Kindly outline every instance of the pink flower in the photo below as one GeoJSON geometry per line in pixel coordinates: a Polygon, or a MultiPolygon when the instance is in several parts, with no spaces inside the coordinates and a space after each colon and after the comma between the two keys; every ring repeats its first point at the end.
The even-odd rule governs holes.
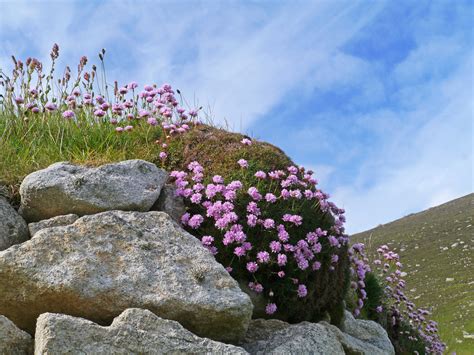
{"type": "Polygon", "coordinates": [[[264,220],[263,225],[265,229],[271,229],[275,227],[275,223],[273,219],[268,218],[264,220]]]}
{"type": "Polygon", "coordinates": [[[249,272],[254,273],[258,270],[258,266],[257,263],[253,262],[248,262],[246,266],[246,267],[249,272]]]}
{"type": "Polygon", "coordinates": [[[270,259],[270,257],[269,253],[265,251],[262,251],[257,253],[257,258],[259,263],[268,263],[270,259]]]}
{"type": "Polygon", "coordinates": [[[210,246],[213,243],[214,239],[212,236],[203,236],[201,239],[202,244],[206,246],[210,246]]]}
{"type": "Polygon", "coordinates": [[[161,152],[160,151],[159,156],[161,160],[165,160],[167,157],[167,153],[165,152],[161,152]]]}
{"type": "Polygon", "coordinates": [[[245,160],[243,159],[239,159],[237,163],[239,164],[241,168],[248,168],[248,162],[245,160]]]}
{"type": "Polygon", "coordinates": [[[197,229],[201,225],[204,220],[203,216],[198,214],[194,215],[189,219],[188,224],[192,229],[197,229]]]}
{"type": "Polygon", "coordinates": [[[123,130],[123,127],[117,127],[116,126],[115,131],[119,133],[123,132],[124,128],[123,130]]]}
{"type": "Polygon", "coordinates": [[[298,297],[302,298],[305,297],[306,297],[307,293],[307,289],[305,285],[304,284],[300,284],[298,287],[298,292],[297,290],[298,297]]]}
{"type": "Polygon", "coordinates": [[[49,111],[53,111],[57,110],[57,105],[53,103],[49,102],[45,105],[45,108],[49,111]]]}
{"type": "Polygon", "coordinates": [[[285,272],[283,271],[279,271],[278,274],[279,277],[282,278],[285,276],[285,272]]]}
{"type": "Polygon", "coordinates": [[[246,138],[242,139],[241,143],[245,145],[251,145],[252,143],[253,142],[249,139],[246,138]]]}
{"type": "Polygon", "coordinates": [[[149,117],[147,120],[147,123],[151,125],[152,126],[156,126],[158,123],[157,119],[153,117],[149,117]]]}
{"type": "Polygon", "coordinates": [[[133,130],[133,126],[129,125],[127,126],[125,126],[124,129],[125,131],[129,131],[133,130]]]}
{"type": "Polygon", "coordinates": [[[106,113],[101,109],[97,109],[94,111],[94,115],[98,117],[103,117],[106,113]]]}
{"type": "Polygon", "coordinates": [[[277,199],[275,195],[271,193],[267,193],[265,196],[265,200],[270,203],[275,203],[277,199]]]}
{"type": "Polygon", "coordinates": [[[266,177],[266,173],[262,171],[258,171],[255,173],[255,177],[259,179],[265,179],[266,177]]]}
{"type": "Polygon", "coordinates": [[[67,110],[62,113],[62,117],[66,119],[71,119],[75,117],[75,113],[74,112],[70,110],[67,110]]]}
{"type": "Polygon", "coordinates": [[[278,254],[277,257],[277,262],[279,266],[283,266],[286,265],[287,261],[287,256],[284,254],[278,254]]]}
{"type": "Polygon", "coordinates": [[[265,312],[270,315],[276,312],[277,311],[277,307],[276,304],[272,303],[268,303],[266,307],[265,312]]]}

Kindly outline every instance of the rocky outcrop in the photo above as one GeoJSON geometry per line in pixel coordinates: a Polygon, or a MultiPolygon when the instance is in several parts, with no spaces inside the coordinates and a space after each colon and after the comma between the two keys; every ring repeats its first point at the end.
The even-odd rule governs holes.
{"type": "Polygon", "coordinates": [[[240,344],[243,348],[252,354],[336,354],[345,355],[344,350],[341,344],[331,331],[324,326],[318,323],[303,322],[298,324],[289,324],[279,320],[268,320],[258,319],[252,321],[250,325],[245,338],[240,344]]]}
{"type": "Polygon", "coordinates": [[[62,226],[66,226],[75,222],[79,217],[78,215],[74,214],[69,214],[67,215],[59,216],[33,223],[28,224],[28,228],[31,236],[34,236],[39,230],[52,227],[62,226]]]}
{"type": "Polygon", "coordinates": [[[7,201],[7,200],[0,195],[0,251],[8,248],[13,245],[21,243],[27,240],[29,236],[27,225],[24,220],[7,201]]]}
{"type": "Polygon", "coordinates": [[[0,315],[0,355],[28,355],[33,353],[33,340],[31,336],[27,333],[17,328],[15,324],[5,317],[0,315]]]}
{"type": "Polygon", "coordinates": [[[185,205],[182,197],[176,195],[176,188],[171,184],[166,184],[162,189],[159,197],[152,209],[153,210],[161,211],[165,212],[169,215],[176,221],[180,223],[181,218],[186,211],[185,205]]]}
{"type": "Polygon", "coordinates": [[[342,330],[347,334],[368,344],[370,344],[381,350],[385,354],[395,354],[394,348],[384,328],[379,324],[373,321],[356,319],[353,316],[349,311],[345,311],[345,315],[342,330]]]}
{"type": "Polygon", "coordinates": [[[216,340],[231,342],[236,341],[244,335],[252,315],[252,305],[248,296],[240,290],[237,283],[201,244],[198,239],[183,230],[164,212],[134,212],[110,211],[80,218],[72,225],[42,229],[29,241],[12,247],[0,253],[0,313],[8,317],[20,327],[34,332],[36,317],[45,312],[62,313],[85,318],[101,324],[108,324],[125,309],[137,307],[147,309],[164,318],[176,320],[186,328],[198,335],[216,340]]]}
{"type": "Polygon", "coordinates": [[[67,353],[80,354],[173,354],[179,353],[186,354],[218,353],[223,354],[246,354],[244,349],[234,346],[198,337],[182,327],[178,322],[162,319],[149,311],[140,309],[128,309],[115,319],[110,326],[104,327],[84,319],[61,314],[46,313],[41,315],[38,319],[36,330],[35,349],[35,354],[63,354],[67,353]]]}
{"type": "Polygon", "coordinates": [[[112,210],[141,211],[149,211],[158,198],[162,187],[167,180],[168,174],[151,163],[141,160],[129,160],[117,163],[104,165],[97,168],[92,168],[77,166],[67,162],[56,163],[45,169],[32,173],[25,178],[20,187],[21,202],[20,213],[29,222],[34,222],[61,215],[71,214],[86,215],[112,210]]]}

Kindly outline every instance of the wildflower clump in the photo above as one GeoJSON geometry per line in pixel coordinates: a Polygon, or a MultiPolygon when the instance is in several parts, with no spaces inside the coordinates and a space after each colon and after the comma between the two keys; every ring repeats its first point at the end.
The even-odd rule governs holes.
{"type": "Polygon", "coordinates": [[[388,334],[398,353],[417,353],[442,354],[445,350],[446,346],[441,340],[438,333],[438,326],[436,322],[429,319],[430,311],[419,308],[405,294],[406,283],[404,278],[407,274],[403,271],[403,265],[400,260],[400,256],[385,245],[380,246],[377,250],[378,257],[373,261],[373,268],[369,264],[369,260],[365,255],[363,243],[357,243],[352,246],[349,252],[352,263],[352,273],[354,281],[351,282],[351,287],[355,292],[357,299],[353,314],[358,315],[363,311],[369,318],[382,324],[387,330],[388,334]]]}
{"type": "MultiPolygon", "coordinates": [[[[175,170],[170,174],[174,178],[178,195],[185,199],[188,209],[181,219],[183,226],[201,240],[202,245],[206,247],[226,269],[253,297],[263,301],[261,309],[256,309],[255,315],[282,319],[292,322],[307,320],[320,320],[328,311],[337,320],[343,309],[342,304],[348,280],[348,259],[347,248],[348,238],[344,233],[344,211],[328,200],[329,196],[317,188],[317,181],[313,176],[313,172],[291,165],[283,169],[253,171],[254,162],[241,158],[234,161],[234,172],[229,180],[220,175],[207,175],[202,165],[196,161],[190,162],[185,170],[175,170]]],[[[245,149],[252,147],[252,141],[245,137],[240,143],[245,149]]]]}

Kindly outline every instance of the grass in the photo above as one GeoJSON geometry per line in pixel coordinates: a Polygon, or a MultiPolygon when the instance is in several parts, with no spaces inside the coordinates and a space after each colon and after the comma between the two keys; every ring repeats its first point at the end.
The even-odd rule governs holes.
{"type": "Polygon", "coordinates": [[[469,195],[419,213],[410,215],[398,220],[352,236],[352,242],[364,242],[367,246],[369,255],[374,255],[377,247],[382,244],[387,244],[401,255],[401,260],[407,273],[407,295],[420,307],[432,309],[432,319],[438,321],[442,340],[447,343],[449,353],[454,351],[458,354],[473,354],[474,339],[470,338],[474,333],[474,274],[472,270],[472,255],[474,247],[474,221],[474,194],[469,195]]]}

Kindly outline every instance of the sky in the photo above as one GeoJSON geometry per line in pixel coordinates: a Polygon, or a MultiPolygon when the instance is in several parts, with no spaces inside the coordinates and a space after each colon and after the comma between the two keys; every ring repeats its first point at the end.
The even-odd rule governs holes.
{"type": "Polygon", "coordinates": [[[474,75],[473,26],[474,10],[472,1],[341,1],[216,1],[0,1],[0,67],[8,73],[12,53],[18,58],[35,57],[46,62],[53,42],[60,45],[59,67],[69,64],[73,69],[82,55],[88,56],[91,62],[98,63],[97,52],[106,47],[106,67],[108,79],[124,84],[134,80],[141,84],[168,83],[182,92],[191,106],[204,106],[215,123],[279,146],[298,164],[314,170],[322,188],[338,206],[346,209],[347,232],[356,233],[473,192],[473,113],[474,75]]]}

